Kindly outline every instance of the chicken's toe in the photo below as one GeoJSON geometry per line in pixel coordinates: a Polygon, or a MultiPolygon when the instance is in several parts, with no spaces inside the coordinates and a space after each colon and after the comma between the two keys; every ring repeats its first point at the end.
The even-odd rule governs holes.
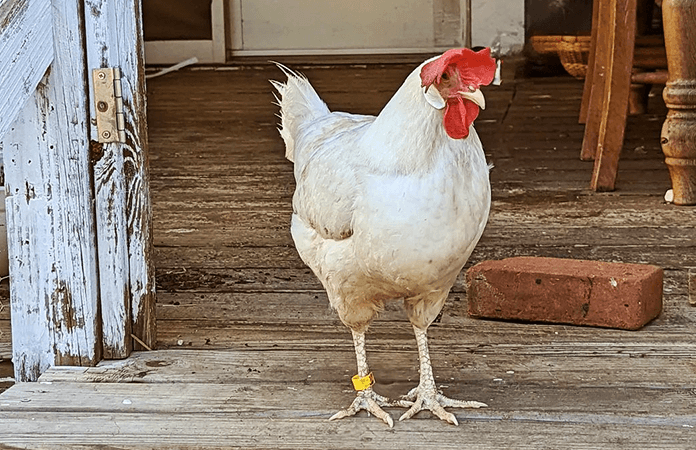
{"type": "Polygon", "coordinates": [[[393,418],[381,408],[384,406],[410,406],[411,402],[406,402],[402,400],[398,401],[393,401],[376,393],[370,388],[359,392],[350,406],[344,410],[338,412],[329,418],[330,421],[340,419],[351,416],[362,410],[374,415],[393,428],[393,418]]]}
{"type": "Polygon", "coordinates": [[[463,401],[451,399],[439,393],[426,390],[419,390],[419,388],[415,388],[402,398],[409,399],[415,397],[415,401],[409,410],[408,410],[400,417],[399,422],[408,419],[423,410],[429,410],[439,418],[454,425],[459,425],[455,415],[445,410],[444,407],[475,408],[488,407],[485,403],[474,401],[463,401]]]}

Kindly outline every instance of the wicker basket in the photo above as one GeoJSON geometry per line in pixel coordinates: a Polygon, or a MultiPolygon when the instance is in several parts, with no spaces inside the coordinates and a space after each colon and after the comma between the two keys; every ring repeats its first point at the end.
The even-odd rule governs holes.
{"type": "Polygon", "coordinates": [[[550,35],[539,35],[530,37],[530,43],[535,52],[542,54],[554,54],[558,53],[558,46],[561,40],[562,36],[550,35]]]}
{"type": "Polygon", "coordinates": [[[530,43],[535,52],[542,54],[558,54],[561,62],[566,71],[573,76],[581,79],[585,77],[587,70],[588,59],[591,42],[591,36],[576,36],[539,35],[530,37],[530,43]]]}
{"type": "Polygon", "coordinates": [[[586,76],[589,52],[591,45],[591,40],[590,36],[562,36],[558,45],[558,53],[562,64],[565,69],[571,76],[582,79],[586,76]]]}

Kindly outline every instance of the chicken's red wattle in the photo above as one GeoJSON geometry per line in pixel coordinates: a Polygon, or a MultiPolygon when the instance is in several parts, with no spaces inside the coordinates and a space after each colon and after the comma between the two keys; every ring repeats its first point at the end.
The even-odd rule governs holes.
{"type": "Polygon", "coordinates": [[[446,133],[453,139],[462,139],[468,137],[470,127],[478,115],[479,111],[479,107],[473,102],[459,97],[448,99],[444,115],[444,125],[446,133]]]}

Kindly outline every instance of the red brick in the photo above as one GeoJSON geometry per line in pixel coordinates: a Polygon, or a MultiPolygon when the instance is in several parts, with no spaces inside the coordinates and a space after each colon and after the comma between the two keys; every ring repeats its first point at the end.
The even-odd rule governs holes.
{"type": "Polygon", "coordinates": [[[497,261],[485,261],[470,268],[466,274],[469,315],[473,317],[596,326],[636,330],[660,314],[662,307],[663,270],[653,265],[614,263],[567,259],[528,257],[516,257],[497,261]]]}

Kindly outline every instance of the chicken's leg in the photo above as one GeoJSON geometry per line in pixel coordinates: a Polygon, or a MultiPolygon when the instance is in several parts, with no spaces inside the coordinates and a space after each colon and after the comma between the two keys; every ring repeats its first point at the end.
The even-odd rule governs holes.
{"type": "Polygon", "coordinates": [[[423,409],[427,409],[431,411],[439,418],[455,425],[459,424],[454,414],[447,412],[443,407],[475,408],[486,407],[487,405],[483,403],[475,401],[463,401],[451,399],[437,391],[432,370],[427,342],[427,336],[426,331],[414,326],[414,329],[419,351],[420,369],[420,381],[418,386],[410,391],[403,399],[414,402],[410,409],[400,417],[400,421],[410,418],[423,409]]]}
{"type": "MultiPolygon", "coordinates": [[[[338,412],[332,416],[329,420],[339,419],[354,415],[361,410],[365,410],[381,419],[391,427],[393,427],[393,421],[390,415],[383,410],[380,406],[409,406],[413,403],[404,400],[394,401],[375,393],[371,386],[365,389],[359,390],[355,399],[347,409],[338,412]]],[[[358,371],[358,375],[360,378],[369,376],[369,370],[367,362],[365,347],[365,336],[364,332],[360,332],[352,331],[356,355],[358,371]]]]}

